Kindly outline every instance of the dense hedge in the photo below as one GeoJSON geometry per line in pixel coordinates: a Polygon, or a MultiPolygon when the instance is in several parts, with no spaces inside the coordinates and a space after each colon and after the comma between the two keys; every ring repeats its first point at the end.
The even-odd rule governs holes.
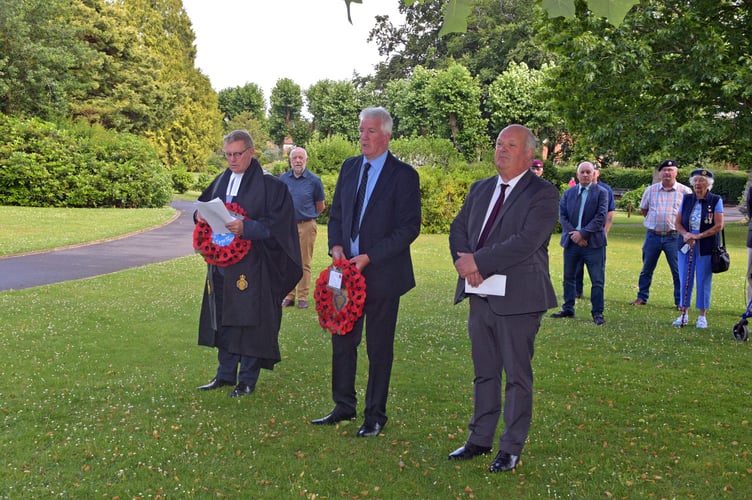
{"type": "MultiPolygon", "coordinates": [[[[464,201],[471,184],[476,180],[496,175],[495,167],[491,164],[466,164],[456,163],[443,168],[423,166],[417,169],[420,177],[420,183],[422,207],[422,233],[448,233],[450,223],[456,215],[464,201]]],[[[318,222],[324,224],[328,221],[329,205],[332,199],[338,176],[338,172],[333,173],[325,173],[320,175],[324,188],[327,206],[319,217],[318,222]]]]}
{"type": "MultiPolygon", "coordinates": [[[[616,168],[610,167],[601,169],[600,179],[613,188],[622,188],[630,190],[634,190],[653,183],[653,170],[626,168],[616,168]]],[[[748,173],[741,171],[722,170],[712,169],[714,174],[714,185],[711,192],[721,195],[725,203],[737,204],[743,192],[748,179],[748,173]]],[[[571,178],[576,176],[576,166],[556,167],[549,169],[547,164],[543,174],[548,178],[558,183],[565,183],[571,178]]],[[[689,186],[689,175],[696,167],[679,168],[677,179],[680,183],[689,186]]]]}
{"type": "Polygon", "coordinates": [[[144,140],[132,135],[113,133],[100,128],[79,124],[62,127],[36,119],[22,120],[0,114],[0,135],[4,141],[0,147],[0,204],[9,205],[47,207],[112,207],[133,208],[160,207],[170,202],[173,194],[171,176],[160,161],[154,148],[144,140]]]}

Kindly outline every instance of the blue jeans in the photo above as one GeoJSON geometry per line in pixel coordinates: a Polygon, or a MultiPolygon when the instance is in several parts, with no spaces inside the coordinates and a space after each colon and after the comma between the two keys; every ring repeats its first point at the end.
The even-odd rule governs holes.
{"type": "MultiPolygon", "coordinates": [[[[577,266],[575,275],[576,289],[576,297],[583,297],[584,281],[584,260],[580,260],[577,266]]],[[[604,257],[604,267],[606,262],[604,257]]]]}
{"type": "Polygon", "coordinates": [[[605,260],[606,247],[597,248],[581,247],[573,243],[565,247],[563,256],[564,264],[564,277],[563,281],[564,297],[563,311],[574,312],[576,293],[575,277],[578,265],[582,263],[586,266],[591,283],[591,314],[603,314],[604,304],[605,260]]]}
{"type": "Polygon", "coordinates": [[[677,233],[670,235],[662,236],[649,229],[646,234],[644,243],[642,249],[643,266],[639,278],[638,285],[639,289],[637,298],[647,303],[649,296],[649,291],[652,281],[653,274],[662,251],[665,255],[673,278],[674,292],[674,305],[680,305],[681,299],[681,288],[677,253],[682,241],[681,236],[677,233]]]}

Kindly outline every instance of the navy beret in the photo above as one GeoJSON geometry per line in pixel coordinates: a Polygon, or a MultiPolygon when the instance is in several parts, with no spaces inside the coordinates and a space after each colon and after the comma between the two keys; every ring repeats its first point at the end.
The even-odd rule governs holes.
{"type": "Polygon", "coordinates": [[[664,160],[660,165],[657,170],[660,171],[665,167],[678,167],[677,163],[673,160],[664,160]]]}
{"type": "Polygon", "coordinates": [[[713,178],[713,174],[710,170],[704,169],[695,169],[690,173],[690,177],[697,176],[697,175],[702,176],[709,178],[713,178]]]}

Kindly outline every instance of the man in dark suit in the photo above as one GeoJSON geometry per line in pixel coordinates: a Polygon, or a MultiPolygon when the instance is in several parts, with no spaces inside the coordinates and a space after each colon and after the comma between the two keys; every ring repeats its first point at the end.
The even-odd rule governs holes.
{"type": "Polygon", "coordinates": [[[564,296],[564,303],[561,310],[550,316],[554,318],[575,317],[574,309],[576,294],[575,278],[577,266],[582,262],[587,268],[591,283],[591,314],[596,325],[602,325],[606,322],[603,315],[604,307],[605,256],[607,240],[605,230],[608,206],[608,192],[593,182],[595,170],[591,162],[583,162],[578,165],[577,174],[579,184],[565,191],[560,201],[559,216],[562,227],[561,245],[564,249],[564,276],[563,280],[564,296]]]}
{"type": "Polygon", "coordinates": [[[366,282],[366,297],[363,314],[347,335],[332,335],[332,396],[336,406],[327,416],[312,421],[313,424],[331,424],[355,418],[357,402],[355,388],[358,346],[361,340],[363,327],[367,320],[366,336],[369,371],[363,424],[356,435],[360,437],[378,436],[387,422],[386,407],[393,357],[393,347],[400,297],[415,286],[409,245],[420,235],[421,211],[419,179],[416,169],[394,157],[388,150],[392,127],[392,117],[383,107],[364,109],[360,115],[359,138],[362,155],[345,160],[341,169],[333,197],[328,226],[328,243],[333,261],[348,259],[362,272],[366,282]]]}
{"type": "Polygon", "coordinates": [[[455,297],[455,304],[470,296],[468,327],[474,368],[474,411],[469,426],[470,433],[464,445],[450,454],[448,459],[468,459],[490,452],[502,407],[502,370],[506,376],[504,415],[505,428],[499,440],[499,450],[489,469],[492,473],[516,468],[529,431],[532,414],[533,382],[532,359],[535,339],[543,313],[557,304],[549,273],[548,244],[557,218],[558,190],[551,184],[529,170],[537,142],[531,131],[520,125],[510,125],[501,131],[496,141],[495,164],[499,175],[473,183],[461,210],[451,224],[449,239],[450,249],[459,277],[455,297]]]}

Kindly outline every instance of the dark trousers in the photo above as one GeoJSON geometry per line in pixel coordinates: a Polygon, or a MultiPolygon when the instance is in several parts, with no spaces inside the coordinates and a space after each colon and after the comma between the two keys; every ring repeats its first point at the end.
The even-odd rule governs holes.
{"type": "Polygon", "coordinates": [[[214,271],[212,276],[215,292],[215,300],[217,320],[218,352],[218,367],[216,376],[218,380],[237,382],[248,384],[251,388],[255,388],[260,372],[260,363],[258,358],[254,357],[231,353],[222,348],[222,321],[224,272],[219,268],[214,266],[214,271]]]}
{"type": "Polygon", "coordinates": [[[563,256],[564,260],[564,273],[563,280],[564,302],[562,310],[574,312],[576,293],[575,279],[577,266],[581,264],[586,265],[591,282],[591,314],[603,314],[604,308],[604,292],[606,247],[597,248],[581,247],[572,243],[564,248],[563,256]]]}
{"type": "Polygon", "coordinates": [[[366,340],[369,369],[364,416],[367,423],[385,425],[387,420],[386,407],[392,366],[395,331],[400,297],[380,299],[366,298],[363,315],[355,324],[352,331],[345,335],[332,335],[332,396],[335,403],[335,413],[350,414],[356,413],[357,401],[355,387],[358,347],[361,341],[364,325],[366,330],[366,340]]]}
{"type": "Polygon", "coordinates": [[[500,316],[493,313],[487,301],[477,296],[471,296],[468,326],[474,370],[474,412],[468,427],[470,431],[467,442],[484,447],[492,447],[496,429],[502,410],[502,371],[505,375],[503,415],[505,427],[499,441],[499,451],[520,455],[528,435],[532,419],[533,401],[533,377],[532,360],[534,352],[534,344],[543,312],[515,315],[500,316]]]}

